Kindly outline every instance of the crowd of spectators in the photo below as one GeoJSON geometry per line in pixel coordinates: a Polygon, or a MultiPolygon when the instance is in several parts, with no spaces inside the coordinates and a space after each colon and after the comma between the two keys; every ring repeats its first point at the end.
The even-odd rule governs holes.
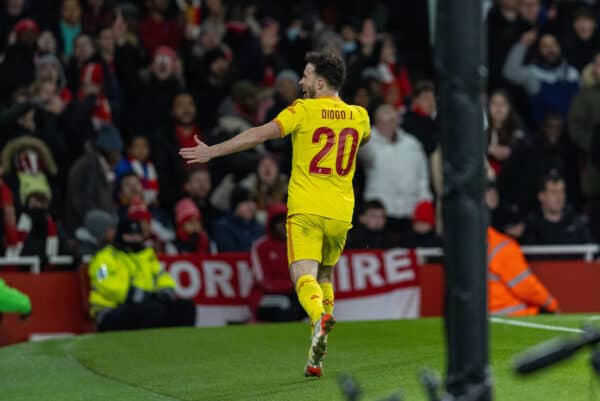
{"type": "MultiPolygon", "coordinates": [[[[292,159],[290,138],[271,141],[262,146],[201,165],[186,165],[177,154],[180,147],[195,146],[195,135],[210,144],[225,140],[250,127],[270,120],[301,95],[298,85],[306,51],[326,49],[342,54],[347,64],[347,79],[340,97],[368,109],[372,124],[372,139],[359,153],[355,184],[357,201],[355,225],[348,238],[348,248],[440,246],[439,192],[433,190],[439,167],[441,128],[437,116],[435,77],[432,70],[428,2],[305,0],[295,2],[198,0],[5,0],[0,3],[0,112],[2,252],[11,255],[91,254],[114,242],[119,221],[139,222],[147,244],[163,254],[249,251],[260,237],[261,244],[281,241],[271,217],[285,202],[292,159]]],[[[597,28],[600,6],[594,1],[496,0],[486,10],[489,77],[486,100],[487,128],[488,201],[492,225],[523,243],[581,243],[600,240],[600,35],[597,28]]]]}

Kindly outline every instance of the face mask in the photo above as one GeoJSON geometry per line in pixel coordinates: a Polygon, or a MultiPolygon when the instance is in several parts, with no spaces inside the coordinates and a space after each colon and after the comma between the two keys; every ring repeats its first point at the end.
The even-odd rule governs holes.
{"type": "Polygon", "coordinates": [[[342,48],[343,52],[347,54],[352,53],[356,50],[357,46],[356,42],[354,41],[348,41],[350,42],[345,42],[342,44],[342,48]]]}
{"type": "Polygon", "coordinates": [[[292,27],[287,30],[287,36],[290,41],[295,41],[299,36],[301,31],[299,27],[292,27]]]}

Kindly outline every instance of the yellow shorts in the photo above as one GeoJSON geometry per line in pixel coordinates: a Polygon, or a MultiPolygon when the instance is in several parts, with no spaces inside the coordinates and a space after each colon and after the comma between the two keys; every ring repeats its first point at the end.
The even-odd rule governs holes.
{"type": "Polygon", "coordinates": [[[309,214],[296,214],[287,217],[286,229],[287,231],[287,246],[288,262],[290,265],[296,261],[306,259],[315,260],[325,266],[332,266],[336,264],[344,248],[348,230],[352,227],[351,223],[309,214]]]}

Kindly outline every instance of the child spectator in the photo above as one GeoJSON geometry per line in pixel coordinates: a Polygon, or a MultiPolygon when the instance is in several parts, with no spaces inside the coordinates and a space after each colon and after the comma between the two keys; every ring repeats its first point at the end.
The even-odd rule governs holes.
{"type": "Polygon", "coordinates": [[[349,249],[387,249],[392,247],[392,235],[386,227],[386,212],[383,203],[377,200],[366,201],[360,208],[359,217],[359,224],[349,231],[346,247],[349,249]]]}
{"type": "Polygon", "coordinates": [[[180,253],[194,253],[192,254],[207,253],[209,250],[209,240],[207,235],[202,226],[202,215],[191,198],[184,198],[177,203],[175,211],[177,230],[176,234],[177,238],[175,242],[177,248],[180,253]]]}
{"type": "Polygon", "coordinates": [[[2,163],[5,174],[6,182],[18,201],[17,210],[20,210],[24,205],[20,202],[25,198],[22,192],[25,188],[29,179],[34,179],[43,183],[50,188],[49,179],[58,173],[56,162],[49,148],[43,142],[38,139],[28,135],[23,135],[8,142],[2,150],[2,163]]]}
{"type": "Polygon", "coordinates": [[[157,204],[159,191],[159,186],[156,169],[150,158],[150,149],[148,140],[145,136],[139,135],[134,135],[130,140],[127,150],[127,157],[121,160],[115,169],[116,176],[119,178],[125,174],[133,172],[140,180],[143,188],[143,197],[146,204],[151,205],[157,204]]]}
{"type": "Polygon", "coordinates": [[[212,232],[214,241],[216,242],[219,252],[246,252],[250,250],[252,243],[264,233],[264,227],[256,221],[256,202],[252,197],[250,191],[242,186],[235,188],[231,196],[230,207],[230,213],[218,220],[215,224],[212,232]]]}
{"type": "Polygon", "coordinates": [[[415,209],[413,216],[412,229],[407,238],[403,240],[401,238],[401,246],[411,248],[424,247],[440,247],[442,243],[440,238],[435,231],[435,213],[433,203],[426,201],[418,204],[415,209]]]}
{"type": "Polygon", "coordinates": [[[289,278],[289,270],[286,249],[286,221],[287,207],[281,203],[272,205],[269,209],[266,234],[253,243],[251,251],[252,265],[255,281],[255,286],[250,297],[251,301],[251,307],[257,319],[261,321],[289,321],[300,320],[306,316],[299,303],[295,293],[293,284],[289,278]]]}
{"type": "Polygon", "coordinates": [[[26,256],[41,256],[39,257],[58,255],[59,245],[58,234],[56,224],[50,213],[49,208],[52,195],[46,180],[41,176],[26,175],[22,178],[21,189],[21,201],[24,207],[17,224],[18,236],[18,242],[16,246],[16,254],[26,256]]]}

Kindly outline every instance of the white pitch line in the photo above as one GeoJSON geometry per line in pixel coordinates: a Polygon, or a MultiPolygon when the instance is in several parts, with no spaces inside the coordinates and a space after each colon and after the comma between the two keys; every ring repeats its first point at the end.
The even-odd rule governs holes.
{"type": "Polygon", "coordinates": [[[498,317],[491,317],[490,320],[493,323],[522,327],[544,330],[549,331],[566,332],[573,333],[583,333],[583,330],[579,329],[560,326],[533,323],[529,322],[509,319],[498,317]]]}

